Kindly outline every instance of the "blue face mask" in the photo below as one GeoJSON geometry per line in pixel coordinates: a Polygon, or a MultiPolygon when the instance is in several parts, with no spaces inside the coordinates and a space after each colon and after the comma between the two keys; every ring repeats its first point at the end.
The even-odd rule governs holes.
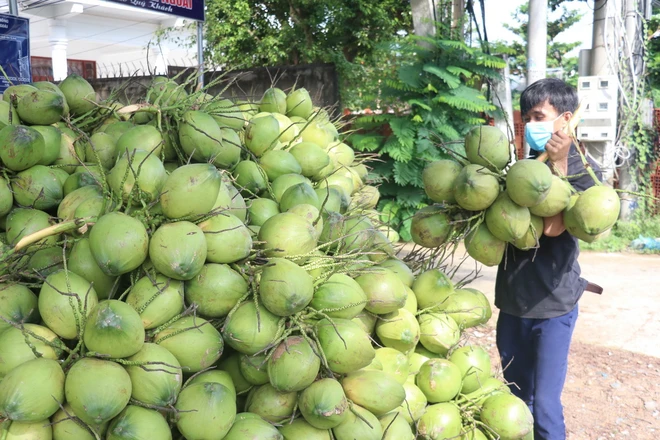
{"type": "Polygon", "coordinates": [[[551,138],[554,131],[554,122],[563,116],[563,114],[558,116],[555,120],[539,122],[530,122],[525,125],[525,138],[531,149],[541,152],[545,150],[545,146],[551,138]]]}

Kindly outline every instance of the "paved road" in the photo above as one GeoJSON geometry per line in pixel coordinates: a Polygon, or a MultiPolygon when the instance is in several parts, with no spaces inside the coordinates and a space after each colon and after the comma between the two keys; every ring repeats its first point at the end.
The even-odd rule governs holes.
{"type": "MultiPolygon", "coordinates": [[[[580,316],[578,320],[574,338],[584,343],[619,348],[654,356],[660,358],[660,255],[614,254],[583,252],[578,260],[582,268],[583,277],[600,285],[604,288],[603,296],[586,292],[580,302],[580,316]]],[[[496,268],[483,267],[479,278],[471,283],[471,287],[481,290],[493,301],[496,268]]],[[[468,273],[470,268],[461,269],[457,275],[459,277],[468,273]]],[[[495,324],[495,316],[490,324],[495,324]]]]}

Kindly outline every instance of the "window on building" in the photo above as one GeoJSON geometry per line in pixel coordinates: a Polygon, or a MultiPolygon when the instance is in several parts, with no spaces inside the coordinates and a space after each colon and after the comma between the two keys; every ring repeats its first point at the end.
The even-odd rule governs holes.
{"type": "MultiPolygon", "coordinates": [[[[31,57],[32,71],[32,75],[33,81],[53,81],[52,59],[45,57],[31,57]]],[[[87,60],[76,60],[68,59],[67,61],[68,73],[75,73],[86,79],[96,79],[96,62],[87,60]]]]}

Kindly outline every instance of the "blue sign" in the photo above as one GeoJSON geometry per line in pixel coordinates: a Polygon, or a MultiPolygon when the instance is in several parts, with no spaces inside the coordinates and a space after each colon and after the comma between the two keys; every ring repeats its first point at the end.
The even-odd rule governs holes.
{"type": "Polygon", "coordinates": [[[202,22],[205,20],[205,7],[204,0],[105,0],[112,2],[134,7],[160,12],[202,22]]]}
{"type": "Polygon", "coordinates": [[[12,85],[32,83],[31,73],[29,39],[29,19],[4,14],[0,14],[0,65],[4,71],[4,75],[0,70],[0,92],[2,92],[12,85]]]}

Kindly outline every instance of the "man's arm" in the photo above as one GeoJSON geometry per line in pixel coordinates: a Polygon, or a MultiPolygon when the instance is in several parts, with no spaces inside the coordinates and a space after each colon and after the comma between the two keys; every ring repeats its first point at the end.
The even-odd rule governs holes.
{"type": "MultiPolygon", "coordinates": [[[[552,172],[564,177],[568,174],[568,156],[572,142],[571,138],[567,134],[562,131],[556,131],[546,145],[546,149],[552,172]]],[[[544,235],[551,237],[555,237],[561,235],[566,229],[563,220],[563,212],[552,217],[544,218],[544,235]]]]}

